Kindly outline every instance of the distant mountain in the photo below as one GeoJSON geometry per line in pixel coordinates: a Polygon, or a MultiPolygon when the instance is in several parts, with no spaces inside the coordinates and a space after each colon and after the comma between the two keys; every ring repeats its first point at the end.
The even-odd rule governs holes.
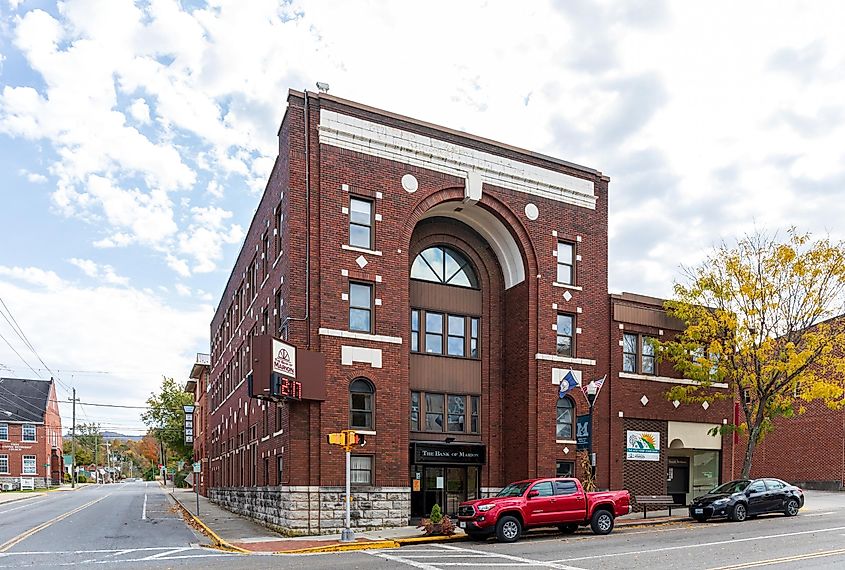
{"type": "MultiPolygon", "coordinates": [[[[124,440],[139,441],[143,439],[143,435],[127,435],[116,432],[110,431],[102,431],[101,435],[104,440],[124,440]]],[[[70,439],[72,434],[68,431],[64,436],[65,439],[70,439]]]]}

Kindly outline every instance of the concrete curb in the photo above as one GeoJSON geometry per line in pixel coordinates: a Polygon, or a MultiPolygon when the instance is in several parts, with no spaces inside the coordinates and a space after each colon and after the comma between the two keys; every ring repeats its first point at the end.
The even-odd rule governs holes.
{"type": "Polygon", "coordinates": [[[379,541],[360,542],[345,544],[337,544],[282,551],[276,551],[272,553],[277,555],[327,553],[348,551],[395,548],[400,548],[400,542],[392,540],[381,540],[379,541]]]}
{"type": "Polygon", "coordinates": [[[225,550],[245,554],[252,554],[251,551],[235,546],[231,544],[218,535],[201,520],[187,509],[171,491],[170,495],[183,512],[187,514],[194,522],[198,524],[211,539],[216,547],[225,550]]]}
{"type": "Polygon", "coordinates": [[[30,496],[20,497],[6,501],[0,502],[0,509],[4,505],[14,503],[25,500],[37,498],[43,496],[47,492],[38,492],[33,494],[30,496]]]}
{"type": "Polygon", "coordinates": [[[451,541],[460,541],[469,540],[468,536],[464,534],[456,534],[448,536],[439,535],[402,538],[397,538],[392,540],[403,546],[424,543],[438,542],[451,541]]]}

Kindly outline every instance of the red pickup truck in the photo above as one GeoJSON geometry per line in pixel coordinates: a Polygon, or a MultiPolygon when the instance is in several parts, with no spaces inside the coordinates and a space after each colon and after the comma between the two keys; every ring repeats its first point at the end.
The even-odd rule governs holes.
{"type": "Polygon", "coordinates": [[[557,526],[563,533],[574,533],[579,526],[590,525],[594,534],[607,534],[612,531],[615,517],[631,513],[629,491],[585,492],[579,480],[572,478],[544,478],[527,480],[511,483],[493,497],[463,502],[458,509],[458,525],[472,539],[484,539],[493,534],[502,542],[512,542],[517,540],[526,528],[557,526]]]}

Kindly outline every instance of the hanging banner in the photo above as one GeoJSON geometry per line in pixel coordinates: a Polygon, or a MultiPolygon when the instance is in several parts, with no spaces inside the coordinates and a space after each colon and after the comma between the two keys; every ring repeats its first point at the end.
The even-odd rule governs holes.
{"type": "Polygon", "coordinates": [[[576,417],[576,449],[580,451],[589,449],[591,445],[591,440],[592,434],[590,417],[589,413],[584,415],[580,415],[576,417]]]}
{"type": "Polygon", "coordinates": [[[627,431],[626,460],[653,461],[660,461],[660,432],[627,431]]]}

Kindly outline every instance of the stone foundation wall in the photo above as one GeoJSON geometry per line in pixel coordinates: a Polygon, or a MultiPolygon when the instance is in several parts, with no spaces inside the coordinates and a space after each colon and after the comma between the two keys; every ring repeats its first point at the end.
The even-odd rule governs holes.
{"type": "MultiPolygon", "coordinates": [[[[341,487],[282,486],[278,487],[252,487],[210,488],[209,493],[210,500],[235,513],[248,517],[283,534],[294,535],[338,533],[344,526],[345,513],[344,506],[345,489],[341,487]]],[[[353,528],[363,530],[407,525],[410,517],[410,487],[374,487],[362,489],[352,489],[351,522],[353,528]]]]}
{"type": "MultiPolygon", "coordinates": [[[[4,484],[11,484],[13,490],[19,490],[21,477],[0,476],[0,490],[2,490],[4,484]]],[[[49,479],[42,477],[32,477],[35,488],[45,488],[52,485],[49,479]]],[[[31,477],[24,477],[25,479],[29,479],[31,477]]]]}

